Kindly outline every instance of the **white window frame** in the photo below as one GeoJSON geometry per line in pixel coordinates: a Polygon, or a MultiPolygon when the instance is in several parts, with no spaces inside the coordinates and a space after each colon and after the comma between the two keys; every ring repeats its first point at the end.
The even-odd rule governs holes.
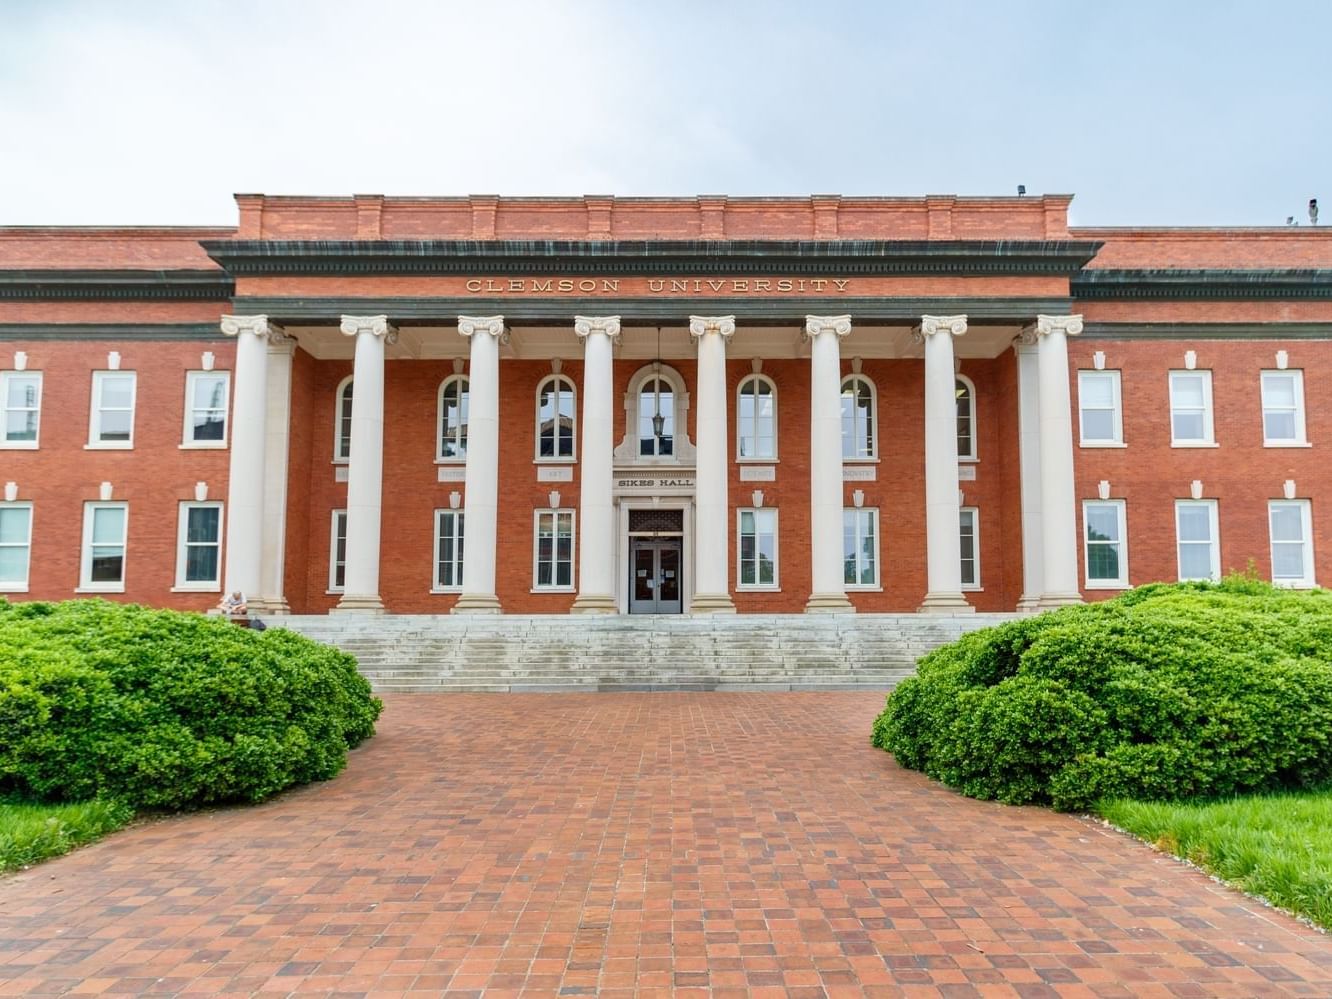
{"type": "Polygon", "coordinates": [[[438,508],[434,510],[433,545],[431,552],[431,593],[460,593],[462,589],[462,579],[465,572],[465,521],[463,521],[464,509],[438,508]],[[442,533],[441,526],[443,515],[451,516],[453,520],[454,555],[453,560],[457,582],[449,585],[442,585],[439,580],[439,552],[442,533]],[[464,557],[459,558],[458,553],[461,548],[464,557]]]}
{"type": "Polygon", "coordinates": [[[1083,500],[1082,507],[1082,527],[1084,578],[1084,588],[1090,590],[1116,590],[1129,588],[1128,536],[1126,518],[1126,501],[1122,499],[1083,500]],[[1090,577],[1090,553],[1093,545],[1110,545],[1110,542],[1092,541],[1089,537],[1089,523],[1088,510],[1094,507],[1113,507],[1116,512],[1118,534],[1119,540],[1115,543],[1119,550],[1119,575],[1114,579],[1090,577]]]}
{"type": "Polygon", "coordinates": [[[1303,380],[1303,371],[1299,369],[1287,369],[1283,370],[1264,370],[1260,372],[1260,390],[1264,446],[1273,448],[1308,447],[1303,380]],[[1269,409],[1276,411],[1277,407],[1269,407],[1267,400],[1267,380],[1276,377],[1290,377],[1293,383],[1295,434],[1293,439],[1279,439],[1268,438],[1266,419],[1269,409]]]}
{"type": "Polygon", "coordinates": [[[343,421],[344,395],[350,385],[354,397],[354,375],[348,375],[339,382],[336,388],[334,400],[333,441],[333,456],[332,460],[334,464],[344,465],[349,463],[351,444],[350,413],[350,402],[347,407],[348,430],[345,439],[342,432],[343,421]]]}
{"type": "Polygon", "coordinates": [[[1122,376],[1119,370],[1084,370],[1078,371],[1078,390],[1079,446],[1085,448],[1105,448],[1124,447],[1122,391],[1122,376]],[[1087,393],[1084,387],[1084,382],[1105,377],[1110,380],[1112,391],[1112,438],[1091,438],[1087,436],[1086,425],[1084,415],[1089,408],[1084,402],[1087,393]]]}
{"type": "MultiPolygon", "coordinates": [[[[578,440],[578,401],[576,385],[570,377],[561,373],[553,373],[543,378],[538,384],[535,395],[535,415],[534,462],[542,464],[571,464],[577,462],[578,440]],[[566,387],[571,397],[572,407],[571,452],[567,455],[542,455],[541,450],[541,435],[542,431],[541,408],[542,393],[552,382],[556,385],[556,409],[558,417],[558,399],[566,387]]],[[[440,403],[442,407],[443,391],[444,385],[441,385],[440,403]]],[[[555,441],[558,448],[559,435],[557,430],[555,434],[555,441]]],[[[439,418],[442,427],[442,411],[439,418]]]]}
{"type": "Polygon", "coordinates": [[[980,591],[984,589],[981,580],[981,540],[979,508],[972,506],[964,506],[959,508],[959,546],[961,541],[962,517],[967,514],[971,515],[973,547],[974,579],[972,583],[962,582],[961,587],[962,591],[980,591]]]}
{"type": "MultiPolygon", "coordinates": [[[[882,434],[877,412],[877,388],[874,380],[862,373],[854,373],[844,377],[841,381],[839,391],[839,425],[841,420],[841,408],[848,385],[856,381],[862,381],[869,387],[870,399],[869,430],[871,449],[868,455],[847,456],[843,452],[842,459],[843,463],[877,462],[879,458],[879,441],[882,434]]],[[[845,451],[843,437],[839,433],[839,446],[845,451]]],[[[855,434],[854,416],[852,431],[855,434]]]]}
{"type": "Polygon", "coordinates": [[[1216,447],[1214,423],[1214,413],[1212,389],[1212,373],[1210,369],[1186,369],[1184,370],[1170,370],[1168,378],[1170,409],[1171,446],[1183,448],[1196,447],[1216,447]],[[1182,377],[1196,377],[1201,379],[1203,402],[1203,437],[1195,439],[1191,438],[1176,438],[1175,433],[1174,417],[1177,410],[1175,399],[1176,393],[1176,379],[1182,377]]]}
{"type": "MultiPolygon", "coordinates": [[[[976,385],[972,379],[959,373],[955,375],[955,395],[957,384],[965,387],[967,393],[969,425],[970,429],[969,438],[969,448],[967,453],[963,453],[959,446],[958,461],[969,463],[978,462],[978,437],[977,414],[976,385]]],[[[959,439],[961,434],[955,434],[959,439]]]]}
{"type": "Polygon", "coordinates": [[[0,371],[0,449],[37,449],[40,443],[41,425],[41,411],[44,388],[42,371],[26,370],[16,370],[0,371]],[[37,401],[35,409],[37,418],[36,435],[33,441],[8,440],[8,415],[12,412],[28,412],[30,407],[13,405],[10,396],[13,383],[22,379],[35,379],[37,384],[37,401]]]}
{"type": "MultiPolygon", "coordinates": [[[[741,591],[764,592],[777,592],[781,590],[780,567],[780,534],[778,510],[774,507],[744,507],[736,509],[736,589],[741,591]],[[773,556],[773,581],[769,583],[743,583],[742,532],[743,515],[748,513],[758,515],[772,515],[773,556]]],[[[757,556],[755,562],[755,578],[758,579],[757,556]]],[[[755,550],[757,553],[757,537],[755,550]]]]}
{"type": "MultiPolygon", "coordinates": [[[[449,386],[456,383],[461,385],[459,397],[460,409],[463,392],[467,395],[467,414],[470,420],[470,377],[466,374],[452,374],[441,381],[437,394],[437,405],[434,429],[435,445],[435,460],[437,464],[464,464],[466,460],[466,449],[464,445],[462,455],[443,455],[443,445],[444,395],[449,386]]],[[[461,423],[454,439],[455,447],[458,443],[457,438],[461,436],[461,423]]]]}
{"type": "Polygon", "coordinates": [[[90,402],[89,433],[86,449],[132,449],[134,444],[137,402],[137,371],[118,370],[100,370],[92,372],[92,386],[90,402]],[[128,441],[103,441],[99,439],[101,434],[101,417],[105,408],[101,403],[103,392],[103,384],[108,377],[128,377],[131,383],[129,412],[130,416],[129,437],[128,441]]]}
{"type": "MultiPolygon", "coordinates": [[[[736,448],[735,453],[737,463],[777,463],[779,450],[778,409],[777,386],[771,378],[760,373],[754,372],[742,378],[736,390],[736,448]],[[751,455],[747,456],[742,453],[744,442],[749,441],[757,452],[759,437],[759,418],[756,410],[750,427],[752,433],[747,434],[741,404],[746,394],[746,389],[751,383],[755,385],[764,384],[768,387],[772,404],[771,430],[772,452],[770,456],[751,455]]],[[[757,400],[759,396],[756,391],[753,396],[757,400]]]]}
{"type": "MultiPolygon", "coordinates": [[[[1316,586],[1313,544],[1311,505],[1309,499],[1269,500],[1268,507],[1269,552],[1272,581],[1275,586],[1297,589],[1312,588],[1316,586]],[[1298,578],[1288,577],[1277,579],[1275,548],[1278,543],[1273,536],[1272,527],[1272,514],[1277,507],[1295,507],[1299,509],[1301,516],[1303,576],[1298,578]]],[[[1287,545],[1292,542],[1279,542],[1287,545]]]]}
{"type": "Polygon", "coordinates": [[[337,544],[339,532],[339,519],[343,522],[342,533],[345,542],[347,530],[346,526],[347,510],[344,508],[331,510],[328,576],[328,593],[333,594],[345,592],[345,547],[343,560],[339,563],[337,556],[337,544]],[[337,584],[337,569],[340,563],[343,568],[344,584],[337,584]]]}
{"type": "MultiPolygon", "coordinates": [[[[878,507],[843,507],[842,536],[845,540],[845,519],[847,514],[869,514],[873,522],[875,539],[874,550],[874,578],[872,583],[844,583],[844,589],[851,591],[873,591],[881,589],[882,536],[881,531],[881,520],[878,507]]],[[[859,516],[857,516],[857,570],[856,575],[859,579],[861,568],[859,554],[861,549],[860,538],[859,516]]],[[[845,551],[843,551],[842,562],[842,578],[845,579],[845,551]]]]}
{"type": "Polygon", "coordinates": [[[81,552],[80,585],[77,592],[125,592],[128,569],[128,503],[123,501],[89,501],[84,503],[84,517],[81,552]],[[120,545],[122,549],[122,574],[119,582],[97,581],[91,580],[93,553],[92,539],[95,511],[100,509],[120,509],[124,511],[123,524],[123,532],[120,545]]]}
{"type": "Polygon", "coordinates": [[[1198,500],[1175,500],[1175,524],[1177,559],[1177,576],[1180,581],[1202,580],[1219,581],[1221,570],[1218,505],[1216,499],[1202,499],[1198,500]],[[1211,557],[1211,575],[1207,577],[1185,577],[1182,568],[1182,544],[1196,544],[1200,542],[1181,542],[1179,526],[1180,520],[1180,511],[1187,507],[1205,507],[1209,512],[1209,525],[1211,557]]]}
{"type": "Polygon", "coordinates": [[[225,514],[222,501],[180,501],[178,514],[177,558],[176,575],[174,591],[189,592],[220,592],[223,567],[222,543],[225,532],[225,514]],[[217,548],[217,572],[212,580],[187,581],[188,550],[191,544],[188,539],[188,523],[190,510],[204,508],[218,510],[218,536],[216,542],[206,546],[217,548]]]}
{"type": "Polygon", "coordinates": [[[183,420],[182,448],[193,449],[225,449],[228,444],[230,425],[230,371],[216,370],[209,371],[195,370],[186,372],[185,397],[183,420]],[[194,439],[194,417],[196,410],[193,404],[195,383],[204,378],[214,379],[221,378],[224,387],[222,404],[223,420],[223,430],[222,439],[215,441],[194,439]]]}
{"type": "MultiPolygon", "coordinates": [[[[576,523],[577,519],[574,508],[541,508],[534,510],[533,529],[533,561],[532,592],[551,593],[567,593],[576,591],[577,551],[576,523]],[[539,546],[541,523],[543,517],[554,517],[554,542],[551,559],[552,579],[557,577],[558,559],[559,521],[560,517],[568,517],[570,530],[570,583],[566,585],[552,583],[543,585],[539,582],[540,558],[540,550],[539,546]]],[[[438,553],[436,547],[436,563],[438,553]]]]}
{"type": "Polygon", "coordinates": [[[11,510],[23,509],[27,511],[27,540],[23,543],[0,541],[0,548],[25,548],[27,555],[25,560],[24,575],[22,581],[10,581],[0,580],[0,593],[28,593],[30,584],[33,528],[33,504],[29,501],[0,501],[0,512],[11,510]]]}

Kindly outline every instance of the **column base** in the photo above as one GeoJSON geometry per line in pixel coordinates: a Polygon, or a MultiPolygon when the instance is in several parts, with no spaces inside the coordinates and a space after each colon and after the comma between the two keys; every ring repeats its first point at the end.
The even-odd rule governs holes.
{"type": "Polygon", "coordinates": [[[856,609],[844,592],[833,592],[831,593],[812,593],[804,608],[804,613],[855,613],[856,609]]]}
{"type": "Polygon", "coordinates": [[[716,594],[703,594],[695,593],[688,610],[692,614],[735,613],[736,609],[730,595],[726,593],[716,594]]]}
{"type": "Polygon", "coordinates": [[[382,614],[385,610],[381,599],[377,594],[361,595],[355,595],[345,594],[333,609],[333,613],[373,613],[382,614]]]}
{"type": "Polygon", "coordinates": [[[1081,593],[1074,592],[1070,593],[1065,593],[1048,593],[1042,594],[1037,602],[1037,608],[1043,610],[1084,603],[1081,593]]]}
{"type": "Polygon", "coordinates": [[[974,609],[960,593],[939,592],[941,593],[927,593],[921,605],[918,609],[918,613],[949,615],[960,615],[974,613],[974,609]]]}
{"type": "Polygon", "coordinates": [[[496,594],[462,594],[451,610],[452,614],[502,614],[502,609],[496,594]]]}
{"type": "Polygon", "coordinates": [[[570,608],[570,614],[617,614],[619,609],[616,600],[609,595],[587,594],[579,594],[570,608]]]}
{"type": "Polygon", "coordinates": [[[287,615],[291,613],[289,605],[283,596],[275,598],[267,598],[256,601],[251,601],[248,605],[251,611],[275,616],[287,615]]]}
{"type": "Polygon", "coordinates": [[[1024,593],[1020,598],[1016,606],[1016,611],[1020,613],[1035,613],[1039,611],[1040,607],[1038,596],[1031,596],[1024,593]]]}

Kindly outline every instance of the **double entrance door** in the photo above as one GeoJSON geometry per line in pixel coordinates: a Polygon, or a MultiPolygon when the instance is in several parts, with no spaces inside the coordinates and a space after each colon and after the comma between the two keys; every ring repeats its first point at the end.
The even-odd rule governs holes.
{"type": "Polygon", "coordinates": [[[631,538],[630,564],[629,613],[634,614],[677,614],[682,612],[682,538],[631,538]]]}

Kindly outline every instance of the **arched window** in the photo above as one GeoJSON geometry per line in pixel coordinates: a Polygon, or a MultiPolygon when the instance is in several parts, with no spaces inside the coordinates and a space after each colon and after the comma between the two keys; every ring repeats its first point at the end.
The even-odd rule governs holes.
{"type": "Polygon", "coordinates": [[[739,459],[774,459],[776,455],[776,389],[772,381],[761,374],[753,374],[743,379],[739,386],[737,427],[738,437],[736,454],[739,459]]]}
{"type": "Polygon", "coordinates": [[[575,456],[576,404],[574,383],[563,375],[550,375],[538,385],[536,413],[537,428],[536,458],[541,459],[561,459],[572,460],[575,456]]]}
{"type": "Polygon", "coordinates": [[[638,406],[639,424],[639,455],[653,457],[674,455],[675,411],[673,387],[671,383],[659,374],[647,379],[640,389],[638,406]]]}
{"type": "Polygon", "coordinates": [[[875,389],[869,379],[860,375],[853,375],[843,380],[841,395],[842,439],[842,456],[844,460],[870,459],[877,456],[875,401],[875,389]]]}
{"type": "Polygon", "coordinates": [[[437,461],[465,461],[467,447],[469,390],[467,376],[455,375],[446,379],[441,385],[439,393],[438,416],[438,438],[437,461]]]}
{"type": "Polygon", "coordinates": [[[349,375],[339,384],[336,393],[334,460],[338,462],[347,462],[350,456],[353,389],[353,378],[349,375]]]}
{"type": "Polygon", "coordinates": [[[974,384],[967,377],[959,375],[956,379],[957,424],[957,440],[958,458],[975,460],[977,456],[976,444],[975,393],[974,384]]]}

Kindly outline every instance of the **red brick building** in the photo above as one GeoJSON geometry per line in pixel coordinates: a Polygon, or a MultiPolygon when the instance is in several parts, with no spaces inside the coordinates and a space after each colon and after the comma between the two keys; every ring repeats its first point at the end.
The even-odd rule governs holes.
{"type": "Polygon", "coordinates": [[[11,599],[60,599],[87,592],[164,606],[205,609],[234,587],[268,612],[382,608],[399,613],[1008,610],[1102,597],[1128,585],[1245,570],[1301,587],[1332,577],[1332,476],[1318,450],[1332,442],[1332,234],[1322,229],[1069,229],[1068,197],[786,198],[323,198],[240,195],[237,228],[0,228],[0,591],[11,599]]]}

